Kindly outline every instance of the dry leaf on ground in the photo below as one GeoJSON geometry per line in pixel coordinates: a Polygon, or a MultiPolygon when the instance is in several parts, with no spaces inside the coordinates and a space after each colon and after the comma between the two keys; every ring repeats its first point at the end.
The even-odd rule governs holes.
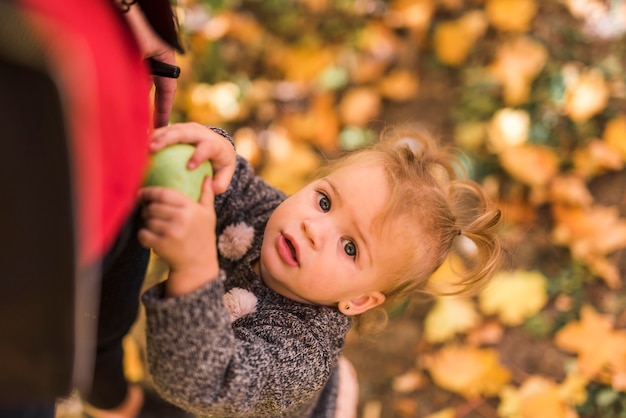
{"type": "Polygon", "coordinates": [[[568,352],[577,354],[577,365],[581,374],[589,379],[599,379],[610,382],[611,375],[616,371],[621,372],[626,371],[626,331],[613,329],[613,318],[608,315],[603,315],[597,312],[589,305],[582,307],[580,321],[570,322],[555,335],[555,344],[561,349],[568,352]]]}
{"type": "Polygon", "coordinates": [[[543,68],[548,58],[548,53],[545,47],[540,43],[525,36],[521,36],[509,41],[503,43],[498,47],[494,60],[487,68],[487,73],[503,86],[503,97],[507,106],[515,106],[528,102],[530,95],[532,82],[536,78],[543,68]]]}
{"type": "Polygon", "coordinates": [[[546,289],[547,280],[539,271],[523,271],[519,270],[514,272],[498,272],[489,286],[479,294],[479,305],[482,312],[488,315],[496,314],[504,325],[514,326],[522,324],[524,320],[540,311],[545,305],[548,299],[546,289]]]}
{"type": "Polygon", "coordinates": [[[497,394],[510,379],[510,371],[499,363],[497,351],[490,349],[484,349],[468,346],[447,346],[425,360],[425,365],[435,383],[440,387],[459,394],[469,399],[484,396],[492,396],[497,394]]]}
{"type": "Polygon", "coordinates": [[[570,247],[573,257],[585,262],[592,272],[602,278],[608,286],[614,289],[622,286],[621,280],[617,266],[610,262],[606,256],[611,253],[626,246],[626,219],[620,218],[618,209],[614,207],[608,207],[597,205],[585,207],[566,205],[556,203],[551,206],[555,225],[552,232],[554,244],[570,247]]]}
{"type": "Polygon", "coordinates": [[[531,23],[537,12],[538,7],[535,0],[487,0],[485,7],[490,23],[496,28],[503,31],[520,32],[528,31],[531,27],[531,23]]]}
{"type": "Polygon", "coordinates": [[[435,51],[438,58],[445,64],[452,66],[457,66],[465,62],[469,53],[476,42],[485,32],[487,28],[487,21],[484,12],[476,10],[468,12],[459,19],[442,22],[435,29],[433,40],[435,51]]]}
{"type": "Polygon", "coordinates": [[[463,333],[468,331],[479,323],[480,317],[475,308],[473,301],[465,298],[449,297],[439,297],[427,315],[424,322],[424,336],[425,340],[431,343],[440,343],[450,339],[458,333],[463,333]]]}

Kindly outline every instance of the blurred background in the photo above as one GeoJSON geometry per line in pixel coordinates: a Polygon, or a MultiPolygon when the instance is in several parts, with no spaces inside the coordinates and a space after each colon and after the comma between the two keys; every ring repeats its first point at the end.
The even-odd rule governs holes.
{"type": "MultiPolygon", "coordinates": [[[[239,153],[249,159],[262,177],[289,194],[300,188],[325,159],[376,140],[382,130],[404,124],[421,123],[443,142],[457,147],[470,176],[485,186],[504,211],[504,238],[510,259],[489,288],[471,298],[418,298],[395,309],[385,332],[370,339],[350,334],[345,351],[359,373],[361,418],[421,417],[436,418],[488,417],[523,418],[626,417],[626,296],[622,290],[626,268],[626,91],[625,64],[626,2],[616,0],[178,0],[178,13],[187,53],[178,58],[182,71],[172,121],[193,121],[223,127],[234,135],[239,153]]],[[[130,378],[145,381],[140,336],[128,342],[130,378]]],[[[445,281],[447,264],[436,275],[445,281]]]]}

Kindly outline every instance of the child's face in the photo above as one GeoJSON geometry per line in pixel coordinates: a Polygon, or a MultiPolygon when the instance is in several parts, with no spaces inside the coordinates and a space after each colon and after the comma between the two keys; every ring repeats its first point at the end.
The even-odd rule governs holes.
{"type": "Polygon", "coordinates": [[[382,167],[374,162],[339,169],[323,179],[315,181],[284,201],[271,216],[267,225],[261,252],[260,271],[265,284],[276,292],[292,299],[308,303],[339,307],[345,314],[358,314],[384,302],[383,288],[386,266],[390,260],[384,256],[393,253],[393,231],[385,227],[383,232],[373,227],[375,218],[381,213],[389,195],[389,187],[382,167]]]}

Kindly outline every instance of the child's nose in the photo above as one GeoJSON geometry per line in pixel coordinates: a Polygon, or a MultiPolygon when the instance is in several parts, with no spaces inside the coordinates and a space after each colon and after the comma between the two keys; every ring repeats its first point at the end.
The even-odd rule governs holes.
{"type": "Polygon", "coordinates": [[[312,247],[317,249],[321,246],[322,242],[322,228],[319,221],[307,219],[302,222],[302,229],[306,238],[311,244],[312,247]]]}

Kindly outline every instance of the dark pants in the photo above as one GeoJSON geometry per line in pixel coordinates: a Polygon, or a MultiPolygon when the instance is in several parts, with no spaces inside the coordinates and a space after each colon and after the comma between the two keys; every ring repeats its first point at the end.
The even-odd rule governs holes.
{"type": "Polygon", "coordinates": [[[124,376],[123,361],[122,339],[127,334],[137,317],[139,306],[139,296],[150,255],[149,251],[141,246],[137,239],[137,233],[141,223],[140,213],[136,212],[131,218],[113,247],[105,258],[103,266],[103,275],[98,320],[97,351],[91,392],[87,395],[86,400],[95,407],[108,409],[119,405],[125,398],[127,391],[127,384],[124,376]]]}

